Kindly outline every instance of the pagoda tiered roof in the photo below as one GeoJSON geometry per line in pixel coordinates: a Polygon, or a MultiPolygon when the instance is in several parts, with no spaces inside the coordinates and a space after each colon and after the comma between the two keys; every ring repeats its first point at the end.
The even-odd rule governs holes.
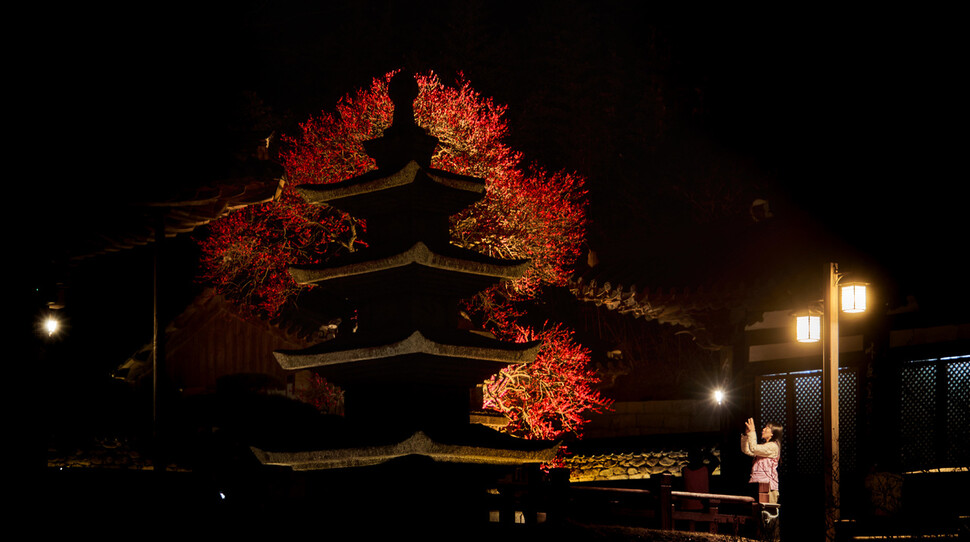
{"type": "Polygon", "coordinates": [[[401,168],[389,173],[383,169],[373,170],[359,176],[338,183],[299,186],[295,189],[311,204],[328,204],[356,216],[365,217],[392,212],[426,213],[452,215],[481,199],[485,193],[485,181],[475,177],[456,174],[420,165],[414,159],[401,168]]]}
{"type": "Polygon", "coordinates": [[[540,342],[516,343],[461,329],[459,302],[504,280],[515,280],[529,269],[529,261],[498,259],[450,244],[449,218],[485,197],[485,180],[430,168],[430,160],[437,140],[415,125],[411,105],[418,92],[413,77],[397,76],[391,82],[390,94],[395,105],[395,121],[382,138],[365,143],[366,150],[377,162],[378,169],[335,184],[300,186],[296,188],[310,204],[328,205],[367,221],[367,247],[322,265],[293,267],[289,270],[298,283],[315,285],[355,304],[357,330],[299,351],[275,351],[280,366],[288,370],[311,369],[346,390],[347,435],[364,436],[364,441],[340,437],[307,451],[254,451],[263,463],[289,466],[299,471],[377,465],[399,457],[421,455],[438,462],[502,466],[551,461],[559,449],[558,442],[517,440],[469,421],[470,389],[511,364],[531,363],[537,354],[540,342]]]}
{"type": "Polygon", "coordinates": [[[443,288],[453,290],[452,294],[461,297],[467,297],[490,286],[499,281],[515,279],[528,269],[529,260],[505,260],[493,258],[473,251],[452,245],[429,246],[422,242],[417,242],[407,250],[365,249],[349,255],[336,263],[317,266],[295,266],[290,268],[290,272],[298,284],[327,283],[328,287],[345,291],[352,290],[362,295],[383,295],[383,291],[397,289],[403,281],[408,283],[410,289],[431,289],[441,294],[443,288]]]}
{"type": "Polygon", "coordinates": [[[362,381],[381,381],[404,382],[417,380],[423,383],[469,386],[483,381],[509,364],[532,362],[539,348],[538,342],[514,343],[494,339],[471,332],[456,332],[446,337],[436,337],[432,332],[417,330],[400,338],[356,336],[334,339],[300,351],[279,351],[274,353],[282,368],[290,370],[313,368],[324,369],[329,378],[341,383],[350,384],[362,381]]]}

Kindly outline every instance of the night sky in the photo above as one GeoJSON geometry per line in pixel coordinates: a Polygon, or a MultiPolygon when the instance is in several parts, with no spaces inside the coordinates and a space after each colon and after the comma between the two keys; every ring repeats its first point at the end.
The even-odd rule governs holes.
{"type": "MultiPolygon", "coordinates": [[[[477,90],[508,106],[509,144],[548,169],[577,171],[588,178],[593,224],[590,241],[615,250],[673,234],[689,219],[676,195],[685,190],[728,186],[741,202],[765,196],[778,212],[807,212],[839,236],[891,266],[902,281],[931,276],[934,285],[963,274],[957,265],[967,241],[960,188],[966,173],[956,168],[963,126],[955,18],[947,14],[798,11],[707,12],[643,7],[641,2],[564,2],[240,2],[224,8],[169,5],[118,12],[94,8],[58,13],[40,35],[61,45],[45,58],[33,145],[41,150],[28,199],[44,217],[32,257],[46,280],[47,266],[76,235],[90,235],[113,206],[212,182],[233,145],[232,133],[242,92],[254,92],[292,129],[311,114],[332,109],[338,98],[392,69],[434,70],[449,84],[461,70],[477,90]],[[859,197],[867,204],[861,215],[850,214],[844,201],[859,197]]],[[[135,255],[126,272],[101,277],[97,296],[129,298],[106,306],[135,306],[133,288],[144,293],[143,256],[135,255]]],[[[145,340],[144,333],[124,329],[117,349],[134,349],[145,340]]]]}

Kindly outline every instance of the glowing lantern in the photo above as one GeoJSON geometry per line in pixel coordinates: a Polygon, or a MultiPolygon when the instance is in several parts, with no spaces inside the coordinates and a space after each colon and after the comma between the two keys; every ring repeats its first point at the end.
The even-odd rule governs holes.
{"type": "Polygon", "coordinates": [[[799,342],[818,342],[821,338],[821,317],[817,315],[813,315],[806,314],[796,316],[796,340],[799,342]]]}
{"type": "Polygon", "coordinates": [[[842,311],[848,313],[858,313],[866,311],[866,285],[861,283],[852,283],[841,287],[842,307],[842,311]]]}

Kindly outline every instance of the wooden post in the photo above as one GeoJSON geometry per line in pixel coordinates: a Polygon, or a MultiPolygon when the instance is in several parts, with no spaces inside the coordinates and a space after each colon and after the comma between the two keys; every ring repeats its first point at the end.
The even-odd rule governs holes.
{"type": "Polygon", "coordinates": [[[660,508],[661,530],[672,530],[673,526],[672,509],[672,476],[668,474],[661,475],[660,488],[660,508]]]}
{"type": "Polygon", "coordinates": [[[719,499],[713,499],[713,498],[709,500],[709,508],[708,512],[711,517],[711,521],[709,525],[709,532],[714,534],[718,533],[718,523],[717,518],[719,510],[719,499]]]}

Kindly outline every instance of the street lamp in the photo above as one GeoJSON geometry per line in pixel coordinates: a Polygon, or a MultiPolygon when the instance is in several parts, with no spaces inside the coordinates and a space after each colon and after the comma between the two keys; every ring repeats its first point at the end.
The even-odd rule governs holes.
{"type": "MultiPolygon", "coordinates": [[[[818,342],[820,334],[823,345],[822,381],[823,443],[826,506],[826,540],[835,540],[840,511],[839,468],[839,412],[838,407],[839,387],[838,383],[839,347],[838,311],[833,309],[838,305],[841,275],[838,270],[838,264],[833,262],[826,265],[827,284],[824,290],[822,316],[804,315],[797,318],[798,342],[818,342]]],[[[858,313],[866,310],[866,285],[862,283],[846,283],[841,286],[842,300],[841,307],[844,312],[858,313]]]]}

